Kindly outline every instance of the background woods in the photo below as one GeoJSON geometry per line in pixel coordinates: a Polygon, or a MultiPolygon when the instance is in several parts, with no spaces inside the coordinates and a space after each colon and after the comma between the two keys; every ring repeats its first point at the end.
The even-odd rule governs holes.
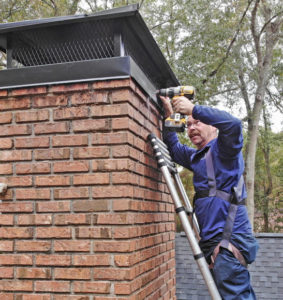
{"type": "MultiPolygon", "coordinates": [[[[282,27],[283,15],[282,2],[278,0],[225,0],[207,1],[203,0],[125,1],[103,0],[99,1],[89,0],[1,0],[0,23],[65,15],[89,13],[139,2],[140,12],[181,84],[195,85],[197,92],[197,103],[215,105],[221,108],[223,107],[242,119],[245,132],[245,145],[246,179],[248,194],[248,209],[250,218],[256,231],[282,231],[282,183],[282,121],[275,123],[275,119],[282,118],[283,105],[281,100],[283,79],[282,46],[282,27]]],[[[182,177],[189,194],[193,194],[191,181],[187,171],[182,171],[182,177]]],[[[0,69],[5,67],[5,53],[0,51],[0,69]]]]}

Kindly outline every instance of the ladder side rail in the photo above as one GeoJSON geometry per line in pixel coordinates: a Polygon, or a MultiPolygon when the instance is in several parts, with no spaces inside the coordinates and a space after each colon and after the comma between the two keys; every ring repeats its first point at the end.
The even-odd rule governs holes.
{"type": "Polygon", "coordinates": [[[176,211],[180,218],[182,225],[187,237],[189,242],[195,259],[198,265],[200,271],[203,277],[209,292],[213,300],[221,300],[221,297],[216,286],[213,278],[205,258],[200,248],[190,223],[187,217],[187,214],[178,195],[178,193],[173,182],[170,172],[166,166],[161,166],[160,168],[164,177],[169,190],[175,205],[176,211]]]}
{"type": "Polygon", "coordinates": [[[180,193],[182,197],[183,201],[183,203],[187,209],[190,213],[189,216],[192,221],[192,225],[196,236],[199,241],[200,239],[200,235],[199,237],[200,230],[198,222],[196,216],[193,211],[193,207],[192,207],[189,199],[182,183],[179,173],[173,175],[177,186],[180,193]]]}
{"type": "Polygon", "coordinates": [[[173,179],[176,179],[174,175],[178,173],[176,167],[169,171],[171,167],[171,159],[169,165],[166,163],[168,162],[164,157],[161,151],[158,147],[154,147],[157,145],[157,138],[154,134],[150,134],[148,137],[154,149],[156,159],[159,167],[165,179],[168,188],[173,200],[175,207],[176,212],[179,216],[184,230],[188,239],[195,259],[206,284],[209,292],[213,300],[222,300],[216,286],[209,268],[204,256],[200,248],[193,229],[190,223],[185,209],[179,196],[176,186],[181,185],[182,187],[182,183],[175,180],[175,183],[173,179]]]}

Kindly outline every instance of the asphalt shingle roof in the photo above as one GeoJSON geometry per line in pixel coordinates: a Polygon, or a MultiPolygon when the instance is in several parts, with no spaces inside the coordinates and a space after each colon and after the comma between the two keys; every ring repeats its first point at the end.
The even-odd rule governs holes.
{"type": "MultiPolygon", "coordinates": [[[[274,299],[278,300],[283,299],[283,234],[269,233],[271,234],[260,234],[256,235],[260,248],[256,260],[249,268],[252,284],[258,300],[266,299],[270,300],[274,299]]],[[[176,258],[176,294],[178,300],[211,300],[203,279],[194,260],[188,240],[184,233],[177,233],[175,242],[176,258]]]]}

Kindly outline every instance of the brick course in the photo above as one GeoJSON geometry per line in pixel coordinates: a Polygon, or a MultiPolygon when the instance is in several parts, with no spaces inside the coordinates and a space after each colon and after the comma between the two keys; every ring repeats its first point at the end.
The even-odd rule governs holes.
{"type": "Polygon", "coordinates": [[[174,208],[147,141],[147,136],[151,131],[159,136],[161,118],[154,104],[131,79],[125,79],[9,90],[0,92],[0,181],[9,184],[8,194],[0,197],[0,300],[104,300],[175,299],[174,229],[174,208]]]}

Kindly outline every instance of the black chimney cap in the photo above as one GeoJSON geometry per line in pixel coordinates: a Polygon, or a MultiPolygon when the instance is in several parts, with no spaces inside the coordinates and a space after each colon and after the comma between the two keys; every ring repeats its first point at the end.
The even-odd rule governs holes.
{"type": "Polygon", "coordinates": [[[0,24],[0,51],[6,53],[7,61],[7,69],[0,70],[0,89],[14,88],[18,87],[84,81],[132,77],[147,91],[151,93],[154,90],[166,87],[179,85],[178,81],[138,11],[138,5],[134,4],[88,15],[79,15],[67,16],[0,24]]]}

